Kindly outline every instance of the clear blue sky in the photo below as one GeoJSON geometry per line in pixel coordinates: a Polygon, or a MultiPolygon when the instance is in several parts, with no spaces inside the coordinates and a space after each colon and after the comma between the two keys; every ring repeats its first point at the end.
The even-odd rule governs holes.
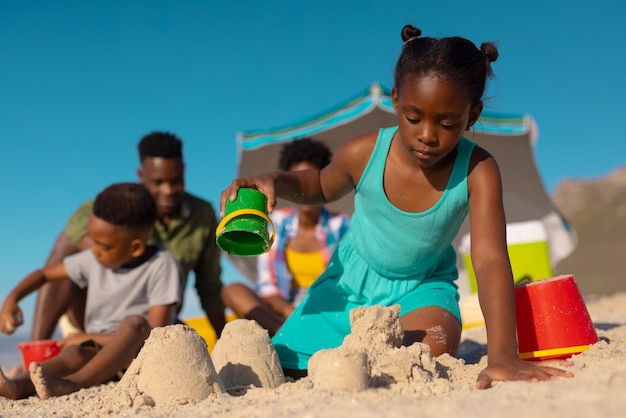
{"type": "MultiPolygon", "coordinates": [[[[0,166],[3,191],[1,195],[0,293],[2,297],[25,275],[44,263],[54,239],[74,209],[110,183],[136,180],[137,157],[136,144],[141,136],[153,130],[169,130],[183,138],[188,190],[215,203],[236,172],[236,131],[273,127],[321,111],[361,92],[374,81],[391,88],[393,68],[401,46],[400,29],[409,22],[421,28],[426,36],[461,35],[475,42],[496,41],[501,56],[493,66],[496,76],[489,90],[488,111],[530,114],[538,123],[540,134],[536,150],[537,167],[550,193],[561,180],[572,178],[596,178],[626,164],[626,146],[619,123],[624,117],[626,55],[624,51],[626,3],[622,1],[472,1],[320,0],[309,2],[281,1],[20,1],[0,1],[0,135],[2,139],[0,166]]],[[[189,300],[185,311],[190,314],[199,312],[196,302],[189,300]]],[[[34,298],[22,305],[29,322],[34,298]]],[[[237,274],[225,260],[225,274],[237,274]]]]}

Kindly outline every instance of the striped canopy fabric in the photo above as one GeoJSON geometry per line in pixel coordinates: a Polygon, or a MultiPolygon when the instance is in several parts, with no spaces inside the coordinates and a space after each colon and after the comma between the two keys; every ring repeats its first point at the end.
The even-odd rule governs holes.
{"type": "MultiPolygon", "coordinates": [[[[575,235],[554,207],[545,189],[536,167],[534,155],[534,146],[538,137],[538,129],[531,116],[483,112],[479,120],[465,136],[490,152],[496,158],[502,174],[504,203],[507,223],[520,223],[538,220],[544,224],[547,231],[551,262],[553,266],[572,252],[576,244],[575,235]]],[[[391,99],[390,91],[374,83],[366,90],[357,96],[316,115],[310,116],[270,130],[257,130],[238,133],[236,141],[238,156],[238,177],[251,176],[278,169],[278,160],[281,147],[288,142],[305,136],[325,142],[333,152],[346,141],[359,135],[378,130],[383,127],[395,126],[397,122],[391,99]]],[[[232,262],[247,277],[253,281],[256,276],[255,259],[232,257],[232,262]]],[[[327,205],[329,209],[350,214],[353,210],[353,194],[327,205]]],[[[455,243],[458,249],[460,238],[469,233],[469,221],[465,221],[455,243]]],[[[279,208],[291,203],[279,200],[279,208]]],[[[463,271],[463,265],[459,262],[459,269],[463,271]]]]}

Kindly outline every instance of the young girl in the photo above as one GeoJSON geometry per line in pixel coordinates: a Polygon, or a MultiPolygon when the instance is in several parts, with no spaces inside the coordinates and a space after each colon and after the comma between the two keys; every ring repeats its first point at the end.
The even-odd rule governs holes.
{"type": "Polygon", "coordinates": [[[234,199],[240,187],[255,187],[268,196],[268,211],[273,210],[277,196],[299,203],[321,204],[335,200],[355,189],[355,207],[350,230],[341,241],[326,270],[310,289],[307,296],[272,339],[286,373],[297,376],[305,374],[309,357],[321,349],[338,347],[350,331],[349,310],[363,306],[400,304],[405,346],[420,341],[428,345],[434,357],[444,353],[456,355],[461,335],[461,326],[457,287],[456,253],[451,244],[468,212],[471,220],[471,250],[488,337],[488,365],[479,375],[476,386],[482,389],[499,380],[546,380],[572,373],[517,359],[513,281],[507,250],[500,174],[496,162],[490,154],[462,136],[479,119],[487,77],[491,75],[491,63],[497,59],[497,48],[486,42],[479,49],[470,41],[457,37],[439,39],[421,38],[419,29],[407,25],[402,29],[403,49],[396,66],[392,98],[399,125],[355,138],[337,150],[331,163],[322,170],[270,173],[257,177],[234,180],[221,196],[222,213],[227,199],[234,199]]]}

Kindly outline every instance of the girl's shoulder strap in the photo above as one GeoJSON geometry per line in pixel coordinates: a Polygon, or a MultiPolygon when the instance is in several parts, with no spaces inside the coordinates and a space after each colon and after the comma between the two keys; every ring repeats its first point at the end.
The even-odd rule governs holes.
{"type": "Polygon", "coordinates": [[[473,151],[477,144],[471,141],[464,137],[462,137],[457,147],[457,154],[456,158],[455,163],[449,184],[457,184],[461,179],[465,179],[468,175],[470,162],[473,151]]]}
{"type": "Polygon", "coordinates": [[[357,191],[359,190],[361,185],[365,178],[367,178],[370,173],[375,173],[382,176],[387,155],[394,135],[398,128],[397,126],[379,129],[377,139],[368,161],[361,175],[359,182],[356,186],[357,191]]]}
{"type": "Polygon", "coordinates": [[[476,143],[464,137],[462,137],[458,145],[458,151],[460,155],[471,157],[473,150],[477,145],[476,143]]]}

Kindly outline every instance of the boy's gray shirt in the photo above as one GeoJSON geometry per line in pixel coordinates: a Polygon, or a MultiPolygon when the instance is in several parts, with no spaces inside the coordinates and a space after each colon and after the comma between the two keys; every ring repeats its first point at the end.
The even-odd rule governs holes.
{"type": "Polygon", "coordinates": [[[150,258],[141,264],[130,268],[107,268],[98,263],[90,249],[64,258],[64,264],[69,278],[82,289],[87,288],[85,316],[85,332],[90,333],[114,333],[123,319],[130,315],[141,315],[146,319],[150,306],[175,304],[169,323],[174,323],[176,316],[176,308],[181,303],[183,277],[180,265],[168,251],[159,248],[150,258]]]}

